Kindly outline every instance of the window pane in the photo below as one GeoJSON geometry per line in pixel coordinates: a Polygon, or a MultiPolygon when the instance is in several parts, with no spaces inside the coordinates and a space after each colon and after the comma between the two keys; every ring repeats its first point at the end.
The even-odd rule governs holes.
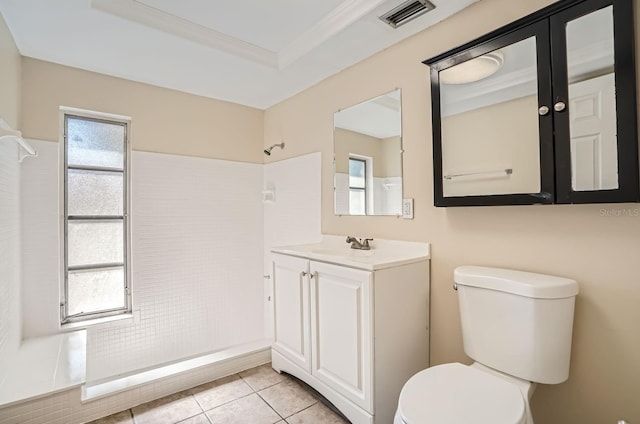
{"type": "Polygon", "coordinates": [[[119,169],[123,169],[125,126],[116,124],[95,121],[78,118],[67,117],[67,141],[68,145],[67,160],[69,165],[77,165],[110,167],[119,169]]]}
{"type": "Polygon", "coordinates": [[[124,195],[123,174],[115,172],[106,172],[69,169],[67,182],[68,186],[68,215],[123,215],[123,201],[124,195]]]}
{"type": "Polygon", "coordinates": [[[352,187],[365,187],[365,162],[363,161],[349,159],[349,185],[352,187]]]}
{"type": "Polygon", "coordinates": [[[124,271],[122,267],[117,269],[86,271],[70,271],[68,278],[68,314],[72,315],[84,312],[84,313],[95,312],[125,307],[124,271]]]}
{"type": "Polygon", "coordinates": [[[352,215],[366,215],[366,210],[365,191],[363,190],[350,190],[349,195],[349,213],[352,215]]]}
{"type": "Polygon", "coordinates": [[[76,222],[70,221],[68,224],[68,266],[88,265],[114,263],[123,263],[123,224],[121,220],[107,222],[103,221],[81,222],[76,222]]]}

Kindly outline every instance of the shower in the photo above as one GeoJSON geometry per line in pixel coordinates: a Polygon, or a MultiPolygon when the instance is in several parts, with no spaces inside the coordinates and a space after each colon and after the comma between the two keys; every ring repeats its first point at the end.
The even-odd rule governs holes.
{"type": "Polygon", "coordinates": [[[266,149],[264,151],[265,155],[270,156],[271,154],[272,149],[277,146],[277,147],[281,147],[279,148],[284,149],[285,143],[283,142],[281,143],[272,145],[266,149]]]}

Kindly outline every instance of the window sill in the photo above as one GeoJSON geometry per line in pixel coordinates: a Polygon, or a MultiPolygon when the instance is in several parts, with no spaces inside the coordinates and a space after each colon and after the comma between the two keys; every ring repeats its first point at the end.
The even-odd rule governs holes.
{"type": "Polygon", "coordinates": [[[70,331],[74,331],[79,329],[109,327],[116,327],[134,324],[139,321],[139,311],[132,311],[134,312],[112,316],[97,318],[78,322],[74,322],[63,324],[61,324],[60,328],[62,332],[70,331]]]}

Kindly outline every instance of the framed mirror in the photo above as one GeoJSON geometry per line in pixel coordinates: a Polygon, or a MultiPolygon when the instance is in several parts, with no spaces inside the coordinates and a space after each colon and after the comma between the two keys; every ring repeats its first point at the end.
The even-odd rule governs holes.
{"type": "Polygon", "coordinates": [[[401,105],[401,90],[398,89],[334,113],[334,211],[336,215],[401,215],[402,205],[402,132],[401,105]]]}

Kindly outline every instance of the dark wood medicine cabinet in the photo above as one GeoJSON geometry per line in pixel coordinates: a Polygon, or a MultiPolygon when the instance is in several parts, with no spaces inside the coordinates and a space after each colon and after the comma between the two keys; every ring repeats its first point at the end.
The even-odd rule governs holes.
{"type": "Polygon", "coordinates": [[[639,181],[633,0],[563,0],[453,50],[424,61],[430,68],[432,111],[435,206],[457,206],[640,202],[639,181]]]}

